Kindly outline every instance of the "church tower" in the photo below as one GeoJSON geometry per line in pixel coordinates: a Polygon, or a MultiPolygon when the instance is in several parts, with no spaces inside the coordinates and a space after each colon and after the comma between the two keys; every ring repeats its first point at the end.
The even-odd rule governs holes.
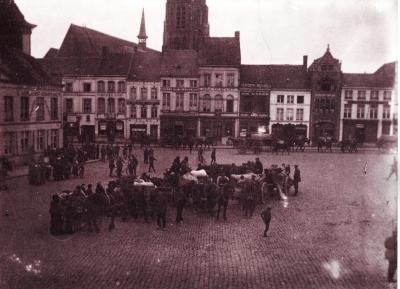
{"type": "Polygon", "coordinates": [[[144,51],[146,48],[146,43],[148,36],[147,37],[146,33],[145,18],[144,9],[143,7],[141,22],[139,34],[137,37],[138,37],[139,48],[143,49],[144,51]]]}
{"type": "Polygon", "coordinates": [[[204,38],[209,37],[208,8],[206,4],[206,0],[167,0],[166,7],[166,15],[164,25],[164,32],[163,51],[167,49],[175,49],[182,50],[189,49],[198,51],[204,38]]]}

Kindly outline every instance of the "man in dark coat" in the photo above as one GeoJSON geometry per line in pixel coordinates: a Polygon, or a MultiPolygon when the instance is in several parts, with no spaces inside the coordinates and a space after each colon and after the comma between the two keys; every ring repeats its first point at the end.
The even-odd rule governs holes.
{"type": "Polygon", "coordinates": [[[228,182],[229,184],[229,180],[224,174],[220,177],[219,177],[217,182],[219,189],[218,203],[217,218],[216,218],[218,221],[221,207],[223,207],[223,217],[224,221],[228,221],[227,220],[226,214],[229,200],[230,192],[228,182]]]}
{"type": "Polygon", "coordinates": [[[265,225],[265,228],[263,236],[266,237],[267,237],[267,233],[269,229],[270,222],[272,217],[271,214],[271,207],[267,207],[261,214],[261,217],[265,225]]]}
{"type": "Polygon", "coordinates": [[[298,167],[298,165],[293,166],[295,167],[294,174],[293,183],[295,191],[294,194],[296,197],[298,193],[299,182],[301,182],[301,175],[300,171],[298,167]]]}
{"type": "Polygon", "coordinates": [[[186,204],[187,199],[186,194],[187,187],[188,185],[184,186],[186,187],[181,187],[177,189],[177,194],[176,198],[177,202],[177,210],[176,223],[179,224],[183,222],[182,213],[183,215],[183,210],[186,204]]]}
{"type": "Polygon", "coordinates": [[[214,148],[212,149],[211,158],[211,165],[216,163],[216,149],[214,148]]]}
{"type": "Polygon", "coordinates": [[[95,233],[99,233],[100,230],[97,224],[97,220],[101,205],[101,197],[98,191],[97,190],[93,193],[91,184],[89,184],[87,191],[87,193],[88,197],[86,201],[87,214],[88,232],[92,232],[94,227],[95,233]]]}
{"type": "Polygon", "coordinates": [[[246,218],[248,215],[251,219],[252,218],[255,208],[256,195],[257,189],[256,182],[253,175],[252,181],[247,182],[245,196],[245,214],[246,218]]]}
{"type": "Polygon", "coordinates": [[[260,158],[256,158],[254,169],[255,169],[254,173],[258,174],[262,174],[263,172],[263,166],[260,160],[258,159],[260,158]]]}
{"type": "Polygon", "coordinates": [[[123,165],[122,158],[120,157],[119,156],[116,164],[117,168],[117,177],[120,178],[122,177],[122,173],[123,165]]]}
{"type": "Polygon", "coordinates": [[[148,164],[149,158],[149,151],[147,147],[146,146],[143,152],[144,154],[144,164],[148,164]]]}
{"type": "Polygon", "coordinates": [[[49,212],[51,217],[50,232],[50,233],[54,235],[58,235],[63,233],[63,217],[61,204],[59,196],[55,193],[52,198],[52,202],[51,203],[49,212]]]}
{"type": "Polygon", "coordinates": [[[160,191],[158,191],[158,192],[155,204],[155,210],[157,217],[157,223],[160,229],[165,230],[166,228],[166,222],[167,204],[167,200],[164,194],[160,191]]]}
{"type": "Polygon", "coordinates": [[[157,159],[154,156],[154,154],[151,154],[149,157],[149,168],[148,172],[150,173],[152,169],[153,172],[156,172],[154,165],[154,163],[157,159]]]}
{"type": "Polygon", "coordinates": [[[394,280],[394,276],[396,272],[397,268],[397,232],[396,230],[392,232],[392,236],[386,239],[384,244],[386,249],[385,256],[385,257],[389,262],[387,277],[387,282],[392,283],[397,282],[394,280]]]}
{"type": "Polygon", "coordinates": [[[115,167],[114,160],[112,156],[110,156],[109,161],[109,177],[112,177],[113,175],[113,171],[115,167]]]}

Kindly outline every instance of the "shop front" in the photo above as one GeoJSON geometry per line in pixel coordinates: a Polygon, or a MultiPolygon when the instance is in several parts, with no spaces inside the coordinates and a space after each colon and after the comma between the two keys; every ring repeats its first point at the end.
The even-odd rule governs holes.
{"type": "Polygon", "coordinates": [[[262,117],[253,118],[255,117],[249,118],[251,117],[242,117],[239,122],[239,135],[240,137],[244,137],[248,136],[252,134],[261,133],[269,133],[269,119],[266,115],[262,117]]]}
{"type": "Polygon", "coordinates": [[[131,124],[130,127],[130,139],[138,140],[142,139],[146,134],[147,136],[147,126],[146,124],[136,125],[131,124]]]}
{"type": "Polygon", "coordinates": [[[216,138],[217,141],[221,141],[225,138],[234,137],[235,135],[235,118],[220,119],[222,118],[205,118],[205,117],[200,119],[200,137],[211,137],[216,138]]]}
{"type": "MultiPolygon", "coordinates": [[[[174,135],[177,136],[191,136],[195,137],[197,132],[197,118],[192,117],[184,118],[178,117],[180,118],[166,117],[161,117],[161,137],[174,135]]],[[[154,132],[156,135],[156,128],[154,128],[154,132]]]]}
{"type": "Polygon", "coordinates": [[[342,140],[355,139],[359,143],[374,143],[377,141],[378,133],[378,120],[343,120],[343,131],[342,140]]]}

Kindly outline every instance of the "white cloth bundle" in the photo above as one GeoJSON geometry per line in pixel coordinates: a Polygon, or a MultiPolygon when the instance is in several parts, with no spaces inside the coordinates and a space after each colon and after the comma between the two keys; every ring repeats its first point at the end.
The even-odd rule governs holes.
{"type": "Polygon", "coordinates": [[[196,177],[206,177],[208,176],[205,170],[203,169],[199,170],[193,170],[189,173],[192,175],[196,177]]]}
{"type": "Polygon", "coordinates": [[[261,177],[258,175],[253,173],[249,173],[247,174],[239,175],[233,174],[230,176],[234,179],[238,181],[239,181],[242,175],[244,178],[244,180],[251,180],[253,176],[255,176],[255,180],[259,180],[261,177]]]}
{"type": "Polygon", "coordinates": [[[139,179],[134,182],[134,186],[152,187],[156,186],[153,184],[155,183],[150,182],[146,182],[143,180],[139,179]]]}
{"type": "Polygon", "coordinates": [[[198,181],[197,177],[191,173],[187,173],[183,175],[182,178],[185,181],[189,182],[193,181],[197,183],[198,181]]]}

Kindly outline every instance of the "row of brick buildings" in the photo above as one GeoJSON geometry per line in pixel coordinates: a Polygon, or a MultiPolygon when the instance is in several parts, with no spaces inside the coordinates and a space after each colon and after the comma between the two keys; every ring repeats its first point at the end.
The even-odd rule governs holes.
{"type": "MultiPolygon", "coordinates": [[[[240,33],[235,32],[233,37],[209,37],[208,8],[204,0],[188,1],[167,0],[164,28],[164,44],[161,52],[148,48],[144,12],[138,37],[138,43],[133,43],[84,27],[71,25],[59,49],[51,48],[43,59],[35,60],[29,56],[30,32],[34,26],[26,22],[13,1],[0,0],[2,4],[15,19],[7,24],[10,28],[2,29],[1,35],[17,55],[27,58],[35,67],[27,70],[33,75],[45,77],[48,81],[38,80],[30,86],[26,83],[19,83],[18,70],[14,73],[19,92],[8,92],[1,87],[14,81],[2,71],[0,79],[0,109],[5,112],[5,117],[0,120],[0,133],[5,135],[1,153],[10,154],[25,152],[21,150],[12,151],[7,149],[14,142],[21,144],[26,136],[10,135],[14,125],[27,125],[18,119],[6,116],[11,109],[17,115],[17,108],[22,106],[22,97],[29,97],[29,126],[48,125],[44,145],[54,145],[56,125],[59,132],[57,142],[62,138],[66,141],[122,141],[133,137],[137,139],[145,134],[157,138],[169,135],[190,135],[200,137],[214,137],[224,143],[228,137],[237,137],[259,132],[273,132],[280,129],[284,124],[295,124],[296,133],[314,139],[322,135],[330,135],[339,140],[354,136],[361,142],[374,142],[383,134],[397,134],[396,62],[385,64],[373,74],[350,74],[342,72],[340,61],[332,56],[329,46],[322,57],[315,60],[309,66],[307,56],[303,56],[303,63],[299,65],[242,65],[241,60],[240,33]],[[49,113],[42,120],[34,115],[43,111],[49,113]],[[10,35],[19,35],[20,41],[14,41],[10,35]],[[12,43],[21,43],[21,47],[16,46],[12,43]]],[[[28,137],[38,152],[42,133],[33,133],[28,137]]],[[[0,68],[4,67],[5,60],[1,59],[0,68]]],[[[11,65],[14,70],[19,66],[11,65]]]]}

